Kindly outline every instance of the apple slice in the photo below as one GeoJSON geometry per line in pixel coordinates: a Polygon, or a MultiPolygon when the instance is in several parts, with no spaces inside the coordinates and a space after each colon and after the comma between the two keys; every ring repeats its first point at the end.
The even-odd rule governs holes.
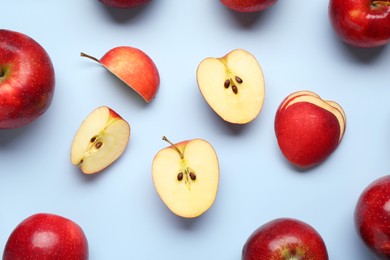
{"type": "Polygon", "coordinates": [[[91,59],[99,63],[125,83],[135,91],[148,103],[152,101],[156,94],[159,88],[160,80],[158,69],[153,61],[146,53],[139,49],[127,46],[120,46],[112,49],[103,55],[101,59],[98,59],[82,52],[80,55],[91,59]]]}
{"type": "Polygon", "coordinates": [[[275,132],[278,142],[279,147],[286,158],[293,164],[299,167],[307,168],[318,164],[327,158],[337,147],[341,141],[345,131],[346,125],[346,116],[344,111],[340,105],[333,101],[323,100],[320,96],[313,92],[309,91],[298,91],[287,96],[280,105],[275,116],[275,132]]]}
{"type": "Polygon", "coordinates": [[[175,144],[171,143],[166,137],[162,138],[172,145],[159,151],[154,158],[152,165],[152,174],[154,185],[158,194],[167,207],[174,213],[179,216],[186,218],[194,218],[200,216],[211,207],[215,200],[218,189],[219,179],[219,165],[217,156],[215,150],[207,141],[200,139],[194,139],[185,141],[175,144]]]}
{"type": "Polygon", "coordinates": [[[255,57],[247,51],[241,49],[237,49],[230,52],[221,58],[216,58],[210,57],[203,60],[199,65],[197,71],[197,82],[200,90],[203,96],[214,111],[224,120],[231,123],[240,124],[244,124],[248,123],[256,118],[260,112],[264,103],[265,87],[263,72],[255,57]]]}
{"type": "Polygon", "coordinates": [[[101,106],[88,115],[88,116],[83,122],[77,132],[72,143],[71,150],[71,159],[72,163],[80,168],[83,173],[88,174],[93,174],[98,172],[110,165],[122,155],[128,143],[130,136],[130,125],[112,109],[106,106],[101,106]]]}

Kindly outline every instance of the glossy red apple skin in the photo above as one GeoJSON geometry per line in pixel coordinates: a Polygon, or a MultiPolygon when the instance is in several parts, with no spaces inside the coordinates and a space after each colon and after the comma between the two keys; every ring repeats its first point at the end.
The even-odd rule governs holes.
{"type": "Polygon", "coordinates": [[[340,39],[349,44],[358,47],[367,48],[381,46],[387,44],[390,40],[390,1],[388,0],[381,1],[365,0],[330,0],[329,5],[329,16],[332,27],[340,39]]]}
{"type": "Polygon", "coordinates": [[[242,260],[279,260],[302,259],[328,260],[328,252],[324,241],[319,233],[310,225],[302,221],[291,218],[278,218],[264,224],[254,231],[248,238],[243,247],[242,254],[242,260]]]}
{"type": "Polygon", "coordinates": [[[98,0],[102,3],[112,7],[119,8],[125,8],[123,9],[129,8],[133,8],[144,5],[150,2],[152,0],[98,0]]]}
{"type": "Polygon", "coordinates": [[[354,213],[354,218],[355,224],[358,234],[366,246],[376,255],[383,259],[390,259],[390,175],[386,175],[375,180],[366,187],[362,192],[357,202],[354,213]]]}
{"type": "Polygon", "coordinates": [[[22,127],[32,122],[42,115],[49,107],[53,99],[55,84],[55,74],[52,62],[48,54],[41,45],[27,35],[14,31],[2,29],[0,32],[0,129],[10,129],[22,127]]]}
{"type": "Polygon", "coordinates": [[[336,117],[329,111],[309,102],[300,102],[291,105],[282,111],[279,107],[275,117],[275,132],[280,149],[288,161],[294,165],[301,168],[307,168],[315,166],[325,160],[337,147],[339,143],[340,133],[340,126],[336,117]]]}
{"type": "Polygon", "coordinates": [[[220,0],[222,4],[233,10],[240,12],[256,12],[264,10],[270,7],[275,4],[278,0],[220,0]]]}
{"type": "Polygon", "coordinates": [[[33,259],[46,260],[87,260],[89,256],[88,245],[87,239],[83,231],[80,226],[71,220],[58,215],[46,213],[39,213],[31,216],[22,221],[12,232],[6,243],[3,254],[3,260],[33,259]]]}

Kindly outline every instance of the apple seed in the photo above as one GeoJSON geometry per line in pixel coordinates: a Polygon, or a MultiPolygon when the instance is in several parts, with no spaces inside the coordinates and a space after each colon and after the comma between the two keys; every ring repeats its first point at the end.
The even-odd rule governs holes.
{"type": "Polygon", "coordinates": [[[181,181],[183,178],[183,174],[184,173],[180,172],[177,177],[178,181],[181,181]]]}
{"type": "Polygon", "coordinates": [[[97,149],[101,148],[101,147],[103,143],[101,142],[97,142],[95,145],[95,146],[97,149]]]}
{"type": "Polygon", "coordinates": [[[196,179],[196,175],[192,172],[190,172],[189,175],[192,181],[195,181],[196,179]]]}
{"type": "Polygon", "coordinates": [[[235,78],[237,82],[237,83],[241,84],[243,81],[240,77],[236,76],[235,77],[235,78]]]}
{"type": "Polygon", "coordinates": [[[238,88],[234,85],[232,85],[232,90],[234,94],[237,94],[238,92],[238,88]]]}
{"type": "Polygon", "coordinates": [[[224,83],[224,87],[227,88],[230,86],[230,81],[228,78],[224,83]]]}

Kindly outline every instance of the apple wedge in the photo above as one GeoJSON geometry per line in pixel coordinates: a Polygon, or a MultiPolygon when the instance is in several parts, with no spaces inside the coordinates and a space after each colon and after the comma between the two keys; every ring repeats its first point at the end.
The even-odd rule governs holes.
{"type": "Polygon", "coordinates": [[[148,103],[152,101],[159,89],[160,79],[158,70],[152,59],[144,52],[140,49],[128,46],[119,46],[109,50],[99,59],[85,53],[81,52],[80,56],[89,58],[99,63],[100,64],[135,91],[148,103]]]}
{"type": "Polygon", "coordinates": [[[210,57],[203,60],[199,65],[197,69],[197,80],[198,86],[203,96],[214,111],[224,120],[230,123],[239,124],[244,124],[248,123],[256,118],[260,112],[264,103],[265,87],[263,72],[259,64],[254,56],[248,52],[242,49],[237,49],[230,52],[221,58],[210,57]]]}
{"type": "Polygon", "coordinates": [[[152,174],[154,185],[158,194],[167,207],[175,214],[181,217],[188,218],[194,218],[200,216],[210,208],[214,202],[217,194],[219,182],[219,165],[217,156],[215,150],[207,141],[200,139],[194,139],[185,141],[175,144],[171,143],[165,136],[163,139],[172,145],[157,152],[152,164],[152,174]]]}
{"type": "Polygon", "coordinates": [[[71,148],[71,159],[72,163],[80,168],[83,173],[88,174],[93,174],[98,172],[110,165],[120,157],[127,146],[130,136],[130,125],[112,109],[106,106],[101,106],[88,115],[79,128],[73,140],[71,148]]]}

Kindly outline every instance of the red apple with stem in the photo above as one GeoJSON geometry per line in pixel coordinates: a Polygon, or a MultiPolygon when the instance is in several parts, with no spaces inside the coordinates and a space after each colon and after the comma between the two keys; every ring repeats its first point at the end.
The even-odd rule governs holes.
{"type": "Polygon", "coordinates": [[[390,259],[390,175],[386,175],[375,180],[368,185],[362,192],[356,204],[354,215],[355,226],[360,237],[364,243],[374,254],[383,259],[390,259]]]}
{"type": "Polygon", "coordinates": [[[146,4],[150,2],[152,0],[98,0],[102,3],[108,6],[114,7],[117,8],[133,8],[141,6],[146,4]]]}
{"type": "Polygon", "coordinates": [[[158,69],[152,59],[144,52],[138,48],[127,46],[119,46],[109,50],[99,59],[82,52],[80,56],[89,58],[99,63],[109,71],[138,93],[147,103],[151,102],[154,98],[159,88],[160,80],[158,69]]]}
{"type": "Polygon", "coordinates": [[[28,259],[51,260],[87,260],[89,256],[88,243],[86,236],[81,227],[73,221],[67,218],[58,215],[47,213],[39,213],[30,216],[17,225],[10,235],[6,243],[3,254],[3,260],[28,259]]]}
{"type": "Polygon", "coordinates": [[[222,4],[231,9],[240,12],[256,12],[264,10],[270,7],[275,4],[278,0],[220,0],[222,4]]]}
{"type": "Polygon", "coordinates": [[[329,16],[332,27],[340,39],[351,45],[364,48],[381,46],[387,44],[390,40],[390,0],[330,0],[329,5],[329,16]]]}
{"type": "Polygon", "coordinates": [[[297,260],[301,259],[320,260],[328,260],[328,255],[326,246],[320,234],[310,225],[302,221],[291,218],[278,218],[264,224],[255,230],[248,238],[243,247],[242,254],[242,260],[297,260]]]}
{"type": "Polygon", "coordinates": [[[55,78],[55,74],[52,62],[48,54],[40,44],[28,36],[18,32],[2,29],[0,32],[0,129],[10,129],[24,126],[32,122],[42,115],[49,108],[54,94],[55,78]]]}

